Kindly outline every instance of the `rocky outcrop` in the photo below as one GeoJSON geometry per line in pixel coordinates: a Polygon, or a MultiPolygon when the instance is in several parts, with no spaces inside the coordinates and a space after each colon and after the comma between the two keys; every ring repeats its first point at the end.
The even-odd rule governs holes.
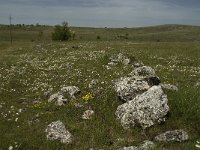
{"type": "Polygon", "coordinates": [[[159,135],[154,138],[156,140],[154,141],[167,142],[180,142],[187,141],[189,138],[188,133],[183,130],[176,130],[172,131],[168,131],[159,135]]]}
{"type": "Polygon", "coordinates": [[[151,126],[162,121],[165,121],[165,117],[169,110],[169,108],[167,104],[168,100],[161,87],[162,86],[152,86],[149,90],[140,95],[136,96],[133,100],[127,102],[119,106],[118,107],[116,113],[117,119],[119,119],[121,123],[124,128],[128,128],[131,126],[139,125],[143,128],[146,128],[151,126]]]}
{"type": "Polygon", "coordinates": [[[72,134],[68,131],[66,129],[64,124],[60,121],[55,121],[57,122],[52,122],[52,123],[48,125],[45,131],[47,134],[47,136],[46,136],[48,140],[60,140],[61,143],[68,144],[72,142],[72,134]]]}
{"type": "Polygon", "coordinates": [[[114,89],[119,97],[126,102],[127,101],[131,100],[138,95],[139,95],[148,90],[151,86],[158,85],[160,84],[160,80],[159,77],[156,76],[154,69],[153,68],[144,66],[142,67],[137,68],[131,72],[128,76],[129,77],[123,77],[119,79],[113,81],[114,85],[114,89]]]}

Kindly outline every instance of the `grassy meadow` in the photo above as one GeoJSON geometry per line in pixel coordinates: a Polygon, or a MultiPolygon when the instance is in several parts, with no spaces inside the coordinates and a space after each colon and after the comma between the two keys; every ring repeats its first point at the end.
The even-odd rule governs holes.
{"type": "Polygon", "coordinates": [[[12,27],[13,43],[10,45],[9,27],[1,25],[0,28],[0,150],[4,150],[12,146],[16,149],[21,150],[88,150],[91,148],[109,150],[116,150],[125,146],[137,146],[145,140],[152,140],[157,135],[168,130],[183,129],[189,133],[190,139],[188,142],[180,143],[156,143],[156,149],[182,150],[195,149],[196,140],[200,140],[200,87],[195,86],[200,80],[200,27],[193,26],[173,25],[165,25],[152,27],[134,28],[85,28],[71,27],[76,34],[75,40],[71,40],[66,42],[52,42],[51,37],[54,28],[49,26],[43,27],[12,27]],[[118,105],[123,104],[118,98],[112,87],[112,80],[125,76],[132,71],[133,67],[129,66],[118,65],[108,68],[109,57],[118,53],[122,53],[129,57],[134,57],[142,62],[146,65],[154,68],[162,83],[169,83],[175,85],[179,88],[178,92],[164,91],[168,96],[170,112],[165,123],[151,127],[144,131],[138,127],[124,130],[115,116],[115,112],[118,105]],[[57,93],[62,86],[73,85],[78,86],[81,90],[81,94],[74,100],[64,106],[55,106],[55,104],[47,102],[48,98],[44,96],[44,92],[51,88],[57,93]],[[73,142],[69,145],[62,144],[57,141],[47,141],[45,130],[48,124],[58,120],[62,121],[73,136],[73,142]],[[81,117],[84,111],[91,107],[95,113],[94,117],[90,120],[83,120],[81,117]],[[94,79],[100,80],[95,88],[91,89],[87,85],[94,79]],[[86,103],[82,97],[89,93],[93,93],[93,98],[86,103]],[[76,102],[84,106],[80,108],[75,107],[76,102]],[[44,33],[40,35],[41,30],[44,33]]]}

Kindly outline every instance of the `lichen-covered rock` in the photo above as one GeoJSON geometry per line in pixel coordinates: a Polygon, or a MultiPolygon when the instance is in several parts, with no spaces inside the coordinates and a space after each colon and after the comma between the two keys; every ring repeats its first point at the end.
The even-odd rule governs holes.
{"type": "Polygon", "coordinates": [[[83,119],[87,119],[85,120],[91,119],[94,114],[94,111],[92,110],[87,110],[83,113],[82,118],[83,119]]]}
{"type": "Polygon", "coordinates": [[[58,120],[59,121],[53,122],[47,126],[46,130],[45,131],[47,134],[47,139],[50,140],[60,140],[61,144],[62,143],[68,144],[72,142],[72,134],[68,131],[66,130],[65,126],[62,122],[58,120]]]}
{"type": "Polygon", "coordinates": [[[61,106],[67,103],[68,100],[64,98],[64,96],[59,92],[57,93],[56,93],[50,96],[50,99],[49,97],[48,102],[55,102],[56,105],[61,106]]]}
{"type": "Polygon", "coordinates": [[[181,142],[186,141],[190,138],[189,137],[188,133],[181,129],[179,130],[168,131],[159,135],[155,137],[155,141],[170,142],[181,142]]]}
{"type": "Polygon", "coordinates": [[[139,150],[147,150],[155,148],[155,144],[151,141],[145,140],[142,145],[139,146],[139,150]]]}
{"type": "Polygon", "coordinates": [[[114,89],[117,93],[120,98],[126,102],[127,101],[131,100],[138,95],[141,94],[149,89],[151,87],[147,84],[149,83],[142,78],[138,77],[123,77],[114,81],[114,89]]]}
{"type": "Polygon", "coordinates": [[[156,74],[153,68],[146,66],[141,66],[143,67],[139,67],[133,70],[129,75],[134,76],[141,76],[145,77],[152,76],[156,76],[156,74]]]}
{"type": "Polygon", "coordinates": [[[168,100],[161,87],[162,86],[152,86],[150,89],[142,94],[137,96],[132,100],[125,103],[119,106],[118,107],[116,113],[115,113],[117,117],[121,122],[122,126],[125,128],[129,128],[130,126],[134,126],[137,124],[141,126],[142,128],[146,128],[151,126],[162,121],[165,121],[165,117],[169,110],[169,108],[167,104],[168,100]]]}
{"type": "Polygon", "coordinates": [[[178,91],[178,89],[175,85],[167,84],[160,84],[163,89],[174,91],[178,91]]]}
{"type": "Polygon", "coordinates": [[[61,88],[61,93],[66,94],[68,94],[71,98],[75,98],[75,96],[81,92],[79,88],[75,86],[69,86],[61,88]]]}

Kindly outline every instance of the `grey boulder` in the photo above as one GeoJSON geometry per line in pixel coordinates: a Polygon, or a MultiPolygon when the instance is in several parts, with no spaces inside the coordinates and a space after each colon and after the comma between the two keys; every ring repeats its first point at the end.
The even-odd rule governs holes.
{"type": "Polygon", "coordinates": [[[150,87],[147,81],[146,82],[143,78],[137,77],[123,77],[114,81],[114,89],[119,97],[124,101],[126,102],[127,101],[131,100],[138,95],[141,94],[149,89],[150,87]]]}
{"type": "Polygon", "coordinates": [[[68,131],[66,130],[65,126],[62,122],[58,120],[59,121],[53,122],[47,126],[46,130],[45,131],[47,134],[47,136],[46,136],[48,140],[60,140],[61,143],[68,144],[72,142],[72,134],[68,131]]]}
{"type": "Polygon", "coordinates": [[[165,117],[169,110],[169,108],[167,104],[168,100],[161,87],[162,86],[152,86],[150,89],[142,94],[137,96],[132,100],[125,103],[119,106],[118,107],[115,113],[117,117],[117,119],[119,119],[121,123],[124,128],[128,128],[131,126],[139,125],[143,128],[146,128],[160,122],[165,121],[165,117]]]}

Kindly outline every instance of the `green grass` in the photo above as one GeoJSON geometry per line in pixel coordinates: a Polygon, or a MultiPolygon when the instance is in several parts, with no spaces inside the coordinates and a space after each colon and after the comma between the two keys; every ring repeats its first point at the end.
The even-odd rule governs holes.
{"type": "Polygon", "coordinates": [[[188,142],[180,143],[157,143],[156,149],[164,148],[173,150],[182,149],[180,150],[195,149],[195,142],[200,139],[200,132],[199,128],[200,120],[200,89],[194,86],[200,79],[200,47],[199,38],[200,27],[170,25],[172,26],[163,26],[143,28],[123,29],[112,29],[106,28],[102,29],[90,28],[73,28],[76,32],[76,40],[67,42],[52,42],[50,36],[52,31],[52,27],[34,27],[27,31],[23,29],[17,29],[13,32],[14,42],[11,46],[9,40],[8,30],[0,28],[1,41],[0,46],[0,101],[2,108],[0,108],[0,149],[7,149],[10,145],[15,146],[14,142],[18,143],[18,149],[54,150],[56,149],[85,150],[92,148],[110,150],[117,149],[125,146],[138,145],[147,139],[152,140],[154,136],[167,130],[180,129],[184,129],[189,133],[190,139],[188,142]],[[130,66],[126,67],[118,65],[109,70],[106,69],[109,57],[120,52],[126,55],[142,61],[147,65],[153,67],[163,82],[173,84],[178,86],[179,92],[164,91],[168,95],[170,110],[169,116],[165,123],[149,128],[145,132],[140,128],[136,127],[128,130],[124,130],[116,119],[114,114],[118,105],[123,104],[117,97],[112,87],[112,80],[127,75],[132,69],[130,66]],[[65,85],[73,85],[78,86],[81,90],[81,95],[75,100],[64,106],[59,107],[52,104],[46,103],[48,99],[44,97],[44,92],[52,86],[55,92],[65,85]],[[56,120],[61,120],[73,135],[74,139],[73,143],[69,145],[60,144],[58,141],[47,141],[45,131],[48,124],[56,120]],[[90,107],[95,111],[94,117],[90,120],[82,120],[81,116],[85,110],[90,107]],[[85,104],[81,97],[89,92],[94,93],[94,99],[85,104]],[[88,84],[93,79],[98,79],[100,84],[92,90],[88,88],[88,84]],[[114,36],[129,33],[129,39],[116,39],[114,36]],[[45,33],[41,40],[37,40],[38,31],[42,29],[45,33]],[[75,102],[81,102],[85,107],[79,108],[73,107],[75,102]],[[35,105],[33,101],[39,101],[39,106],[35,105]],[[19,109],[25,110],[17,115],[19,109]],[[98,34],[102,38],[98,40],[96,38],[98,34]],[[71,48],[79,45],[78,49],[71,48]],[[159,38],[161,42],[155,42],[159,38]],[[15,118],[19,119],[15,123],[15,118]],[[3,117],[6,113],[7,117],[3,117]]]}

